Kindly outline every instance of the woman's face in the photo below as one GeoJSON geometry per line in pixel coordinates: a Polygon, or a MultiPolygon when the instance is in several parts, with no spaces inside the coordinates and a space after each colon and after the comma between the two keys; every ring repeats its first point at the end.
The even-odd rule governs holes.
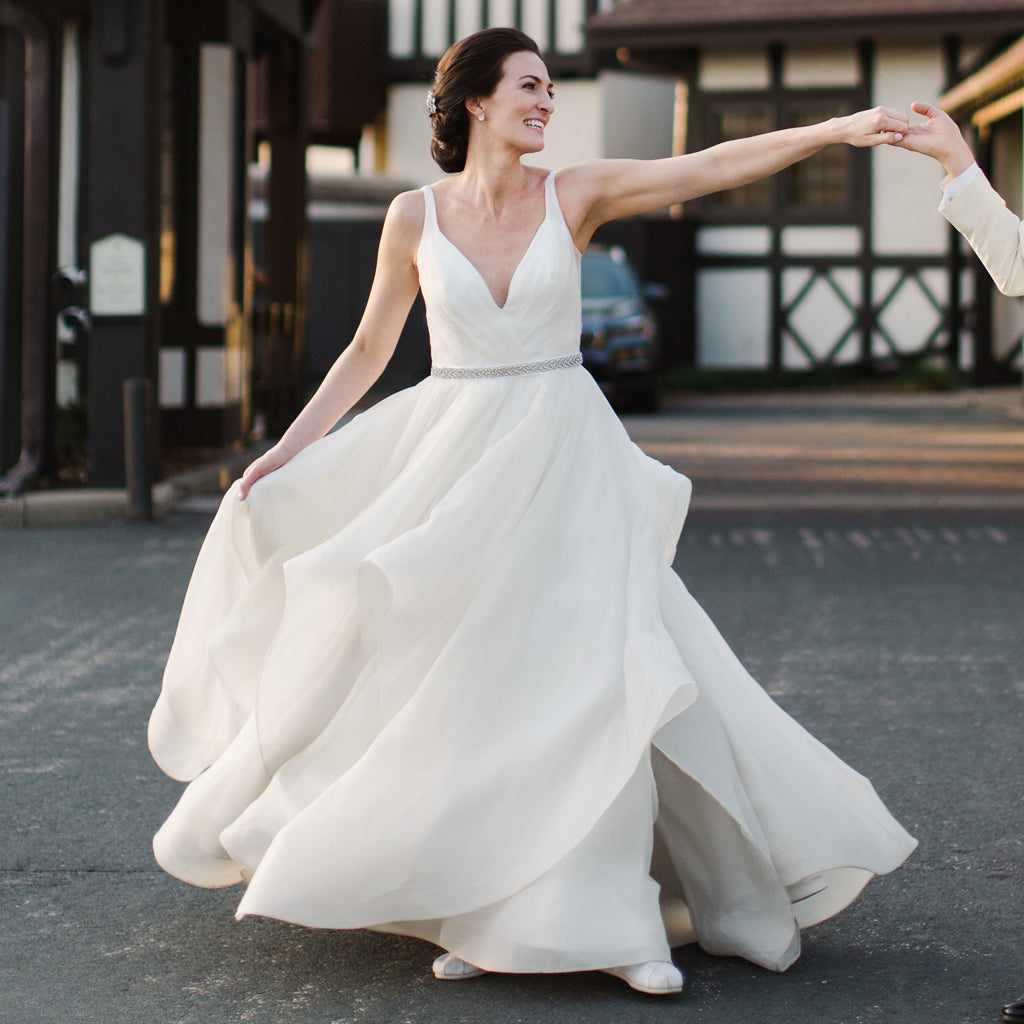
{"type": "Polygon", "coordinates": [[[487,131],[499,133],[525,152],[539,152],[544,147],[544,131],[553,111],[553,87],[543,60],[531,51],[521,51],[508,56],[503,63],[503,74],[493,94],[480,101],[480,106],[485,114],[487,131]]]}

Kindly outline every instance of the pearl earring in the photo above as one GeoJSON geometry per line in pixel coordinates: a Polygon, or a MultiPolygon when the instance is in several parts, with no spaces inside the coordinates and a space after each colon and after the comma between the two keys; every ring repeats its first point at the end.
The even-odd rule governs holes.
{"type": "Polygon", "coordinates": [[[478,121],[483,122],[485,119],[485,115],[482,111],[478,116],[478,121]]]}

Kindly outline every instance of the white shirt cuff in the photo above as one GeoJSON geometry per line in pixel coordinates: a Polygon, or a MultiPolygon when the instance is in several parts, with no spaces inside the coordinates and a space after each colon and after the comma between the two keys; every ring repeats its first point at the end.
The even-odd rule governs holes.
{"type": "Polygon", "coordinates": [[[982,172],[979,163],[975,162],[954,178],[945,180],[941,185],[943,194],[939,209],[945,208],[975,180],[982,172]]]}

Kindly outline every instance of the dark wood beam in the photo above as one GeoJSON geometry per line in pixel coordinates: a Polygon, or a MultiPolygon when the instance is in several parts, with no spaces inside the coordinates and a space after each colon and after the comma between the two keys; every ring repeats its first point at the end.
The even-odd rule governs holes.
{"type": "Polygon", "coordinates": [[[22,270],[21,294],[22,372],[21,450],[18,462],[0,481],[0,491],[18,493],[33,477],[46,470],[52,451],[54,349],[49,318],[49,285],[54,250],[53,137],[50,127],[55,123],[56,93],[53,52],[57,44],[46,23],[20,5],[0,0],[0,22],[24,39],[24,87],[25,169],[23,191],[24,218],[21,248],[22,270]]]}
{"type": "Polygon", "coordinates": [[[296,38],[304,38],[310,31],[316,11],[322,0],[247,0],[253,9],[279,28],[296,38]]]}
{"type": "MultiPolygon", "coordinates": [[[[89,252],[97,241],[121,234],[142,243],[144,256],[143,309],[124,315],[103,315],[95,306],[89,349],[89,441],[86,480],[96,486],[121,486],[125,479],[124,450],[123,381],[136,378],[157,381],[157,356],[160,340],[160,236],[159,169],[162,116],[164,23],[162,3],[132,3],[120,56],[109,51],[110,36],[94,29],[89,35],[85,82],[88,105],[84,115],[83,208],[89,252]]],[[[157,439],[155,396],[150,411],[154,463],[157,439]]],[[[90,265],[90,289],[98,285],[97,268],[90,265]]],[[[123,0],[100,0],[118,6],[123,0]]]]}

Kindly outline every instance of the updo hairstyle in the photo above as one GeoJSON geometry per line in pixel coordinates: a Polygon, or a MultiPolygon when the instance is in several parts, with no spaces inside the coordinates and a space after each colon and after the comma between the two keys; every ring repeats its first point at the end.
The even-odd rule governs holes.
{"type": "Polygon", "coordinates": [[[472,34],[455,43],[447,50],[438,63],[427,105],[431,127],[431,156],[443,171],[450,173],[464,170],[469,138],[469,116],[466,106],[467,101],[492,95],[501,79],[503,63],[512,54],[525,51],[540,55],[539,46],[528,36],[515,28],[489,28],[472,34]]]}

